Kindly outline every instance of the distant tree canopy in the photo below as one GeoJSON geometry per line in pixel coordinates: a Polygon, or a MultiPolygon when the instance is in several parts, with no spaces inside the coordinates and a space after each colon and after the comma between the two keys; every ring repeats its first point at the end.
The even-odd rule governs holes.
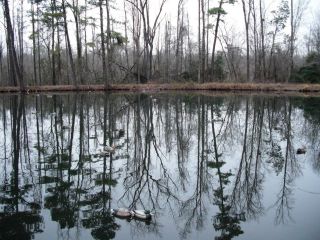
{"type": "Polygon", "coordinates": [[[303,66],[296,71],[291,77],[292,82],[303,83],[320,83],[320,56],[317,52],[312,52],[307,55],[304,66],[303,66]]]}

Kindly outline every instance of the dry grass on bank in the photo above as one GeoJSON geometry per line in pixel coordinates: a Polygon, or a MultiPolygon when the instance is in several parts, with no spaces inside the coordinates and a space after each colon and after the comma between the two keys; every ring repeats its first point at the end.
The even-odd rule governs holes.
{"type": "Polygon", "coordinates": [[[76,86],[72,85],[60,85],[52,86],[54,85],[38,86],[30,86],[26,87],[22,92],[19,87],[0,87],[0,92],[5,93],[23,92],[27,93],[48,92],[82,91],[129,91],[133,92],[138,91],[176,91],[253,91],[276,92],[307,92],[320,93],[320,84],[274,84],[270,83],[266,84],[258,83],[205,83],[201,84],[193,83],[175,83],[165,84],[150,83],[146,84],[114,84],[106,88],[105,85],[80,85],[76,86]]]}

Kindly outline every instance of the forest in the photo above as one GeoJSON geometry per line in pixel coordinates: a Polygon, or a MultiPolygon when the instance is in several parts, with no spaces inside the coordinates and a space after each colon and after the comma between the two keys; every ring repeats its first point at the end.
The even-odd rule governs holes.
{"type": "Polygon", "coordinates": [[[213,82],[254,83],[280,83],[299,82],[318,83],[320,78],[320,17],[316,17],[309,26],[305,26],[303,19],[309,17],[306,12],[310,1],[298,0],[277,0],[271,6],[268,0],[198,0],[196,9],[187,8],[188,0],[125,0],[121,1],[109,0],[32,0],[28,1],[18,0],[0,0],[1,10],[0,59],[0,86],[14,86],[23,89],[27,86],[56,85],[86,85],[103,84],[107,87],[112,84],[131,83],[213,82]],[[236,30],[229,20],[229,9],[237,9],[239,21],[242,25],[244,31],[236,30]],[[307,29],[303,35],[298,31],[302,28],[307,29]],[[193,21],[192,14],[196,15],[197,21],[193,21]]]}

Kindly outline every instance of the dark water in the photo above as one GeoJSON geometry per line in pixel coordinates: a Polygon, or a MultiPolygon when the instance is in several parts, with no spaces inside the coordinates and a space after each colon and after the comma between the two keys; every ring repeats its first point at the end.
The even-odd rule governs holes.
{"type": "Polygon", "coordinates": [[[216,96],[172,94],[89,94],[77,95],[69,94],[53,96],[0,96],[0,239],[187,239],[319,239],[320,201],[320,140],[319,136],[320,120],[320,98],[257,96],[216,96]],[[110,209],[121,207],[152,210],[153,216],[151,223],[130,219],[117,219],[110,214],[110,209]],[[115,147],[115,152],[108,156],[100,152],[106,145],[115,147]],[[306,153],[302,154],[295,153],[300,148],[306,153]]]}

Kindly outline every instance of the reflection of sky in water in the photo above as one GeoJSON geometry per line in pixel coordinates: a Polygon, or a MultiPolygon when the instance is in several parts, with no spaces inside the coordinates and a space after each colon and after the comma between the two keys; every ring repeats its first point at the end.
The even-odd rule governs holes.
{"type": "Polygon", "coordinates": [[[312,169],[307,164],[304,165],[303,176],[299,177],[295,180],[294,186],[292,192],[292,197],[293,201],[292,208],[290,212],[291,220],[289,219],[285,224],[275,225],[275,217],[276,207],[272,205],[276,202],[276,197],[278,193],[282,179],[276,178],[272,175],[267,176],[267,180],[264,191],[264,204],[267,208],[265,214],[255,221],[251,221],[241,224],[245,233],[244,235],[239,237],[239,239],[312,239],[316,239],[319,234],[318,220],[320,214],[320,210],[317,206],[320,199],[320,194],[313,194],[302,191],[301,189],[306,190],[320,191],[318,186],[319,176],[315,175],[312,169]]]}
{"type": "MultiPolygon", "coordinates": [[[[59,107],[56,114],[48,114],[53,111],[52,98],[43,98],[43,123],[39,114],[35,115],[35,96],[29,96],[24,99],[30,151],[30,164],[25,150],[20,150],[23,160],[19,162],[19,187],[26,183],[34,185],[33,191],[29,191],[25,198],[29,201],[40,198],[42,202],[43,232],[35,234],[35,239],[92,239],[91,230],[83,227],[82,222],[93,210],[93,205],[82,206],[71,197],[77,195],[82,202],[85,198],[85,194],[69,194],[70,205],[81,209],[75,212],[75,227],[61,229],[58,223],[52,219],[52,211],[44,207],[44,199],[52,194],[47,190],[55,187],[55,183],[37,185],[40,175],[55,177],[62,175],[65,182],[69,177],[73,184],[70,189],[87,189],[88,193],[99,193],[103,187],[95,181],[101,178],[104,166],[102,158],[93,158],[79,166],[81,121],[83,125],[83,143],[84,155],[95,154],[102,150],[104,105],[108,112],[113,110],[116,121],[109,125],[111,115],[107,114],[108,130],[125,129],[124,137],[114,138],[114,142],[118,147],[113,157],[113,168],[112,178],[118,183],[113,187],[106,186],[106,191],[111,190],[111,202],[107,201],[106,207],[125,207],[131,205],[139,185],[143,186],[136,204],[137,208],[152,209],[152,200],[155,207],[155,218],[150,225],[134,220],[129,221],[117,219],[114,221],[121,226],[116,232],[115,239],[212,239],[222,233],[213,229],[214,218],[219,210],[214,194],[219,186],[219,179],[216,168],[207,167],[207,162],[215,162],[211,115],[211,105],[215,108],[214,121],[218,152],[220,161],[226,162],[220,169],[221,174],[232,173],[224,187],[225,206],[234,200],[229,214],[244,212],[247,220],[238,222],[244,233],[234,239],[316,239],[320,232],[318,225],[320,211],[318,204],[320,199],[319,172],[313,167],[319,153],[319,125],[304,118],[304,111],[296,106],[293,101],[269,97],[264,98],[228,97],[219,98],[207,97],[201,100],[195,95],[155,95],[153,101],[142,95],[139,107],[137,95],[113,96],[106,101],[102,95],[84,95],[76,99],[76,109],[71,169],[81,171],[68,177],[68,170],[61,171],[49,169],[38,171],[38,153],[34,147],[37,143],[36,116],[44,133],[40,137],[47,152],[46,156],[41,155],[41,161],[47,161],[49,156],[56,148],[56,131],[54,123],[57,122],[57,130],[61,129],[59,107]],[[154,138],[150,138],[150,163],[146,156],[147,169],[140,185],[135,178],[141,177],[143,161],[137,162],[133,155],[140,149],[140,161],[146,155],[145,148],[148,135],[147,126],[151,127],[148,117],[153,112],[153,128],[154,138]],[[279,145],[279,152],[284,159],[287,145],[288,109],[291,105],[290,146],[285,174],[285,160],[280,161],[283,165],[279,168],[279,161],[270,158],[270,130],[275,150],[279,145]],[[244,143],[246,111],[246,100],[248,100],[248,120],[246,148],[247,159],[242,159],[242,169],[240,169],[244,143]],[[303,155],[295,155],[296,148],[307,146],[307,153],[303,155]],[[207,127],[202,138],[203,118],[207,127]],[[81,101],[83,105],[83,118],[79,114],[81,101]],[[284,186],[286,190],[282,201],[278,199],[284,192],[284,186]],[[179,146],[184,146],[184,152],[178,151],[179,146]],[[140,139],[136,134],[140,125],[140,139]],[[239,192],[235,191],[236,187],[242,186],[239,192]],[[262,110],[264,105],[263,120],[261,124],[262,110]],[[139,119],[137,116],[138,106],[140,110],[139,119]],[[247,176],[250,184],[245,185],[247,176]],[[237,175],[241,181],[236,184],[237,175]],[[259,136],[260,125],[263,130],[259,136]],[[179,136],[183,141],[176,141],[179,136]]],[[[0,166],[4,171],[0,174],[1,185],[12,178],[11,133],[11,115],[7,98],[3,97],[2,103],[6,110],[6,137],[0,139],[0,146],[6,145],[6,160],[2,151],[0,166]]],[[[67,149],[71,133],[74,95],[57,97],[57,106],[63,105],[63,120],[65,128],[62,135],[58,134],[60,148],[67,149]]],[[[20,203],[19,211],[29,210],[27,204],[20,203]]],[[[109,158],[106,158],[107,174],[109,173],[109,158]]],[[[4,137],[4,128],[0,127],[0,135],[4,137]]],[[[26,143],[26,138],[21,137],[23,147],[26,143]]],[[[0,126],[4,126],[2,111],[0,126]]],[[[118,131],[113,131],[113,136],[117,137],[118,131]]],[[[0,192],[0,197],[5,196],[4,191],[0,192]]],[[[1,213],[6,204],[1,204],[1,213]]]]}

